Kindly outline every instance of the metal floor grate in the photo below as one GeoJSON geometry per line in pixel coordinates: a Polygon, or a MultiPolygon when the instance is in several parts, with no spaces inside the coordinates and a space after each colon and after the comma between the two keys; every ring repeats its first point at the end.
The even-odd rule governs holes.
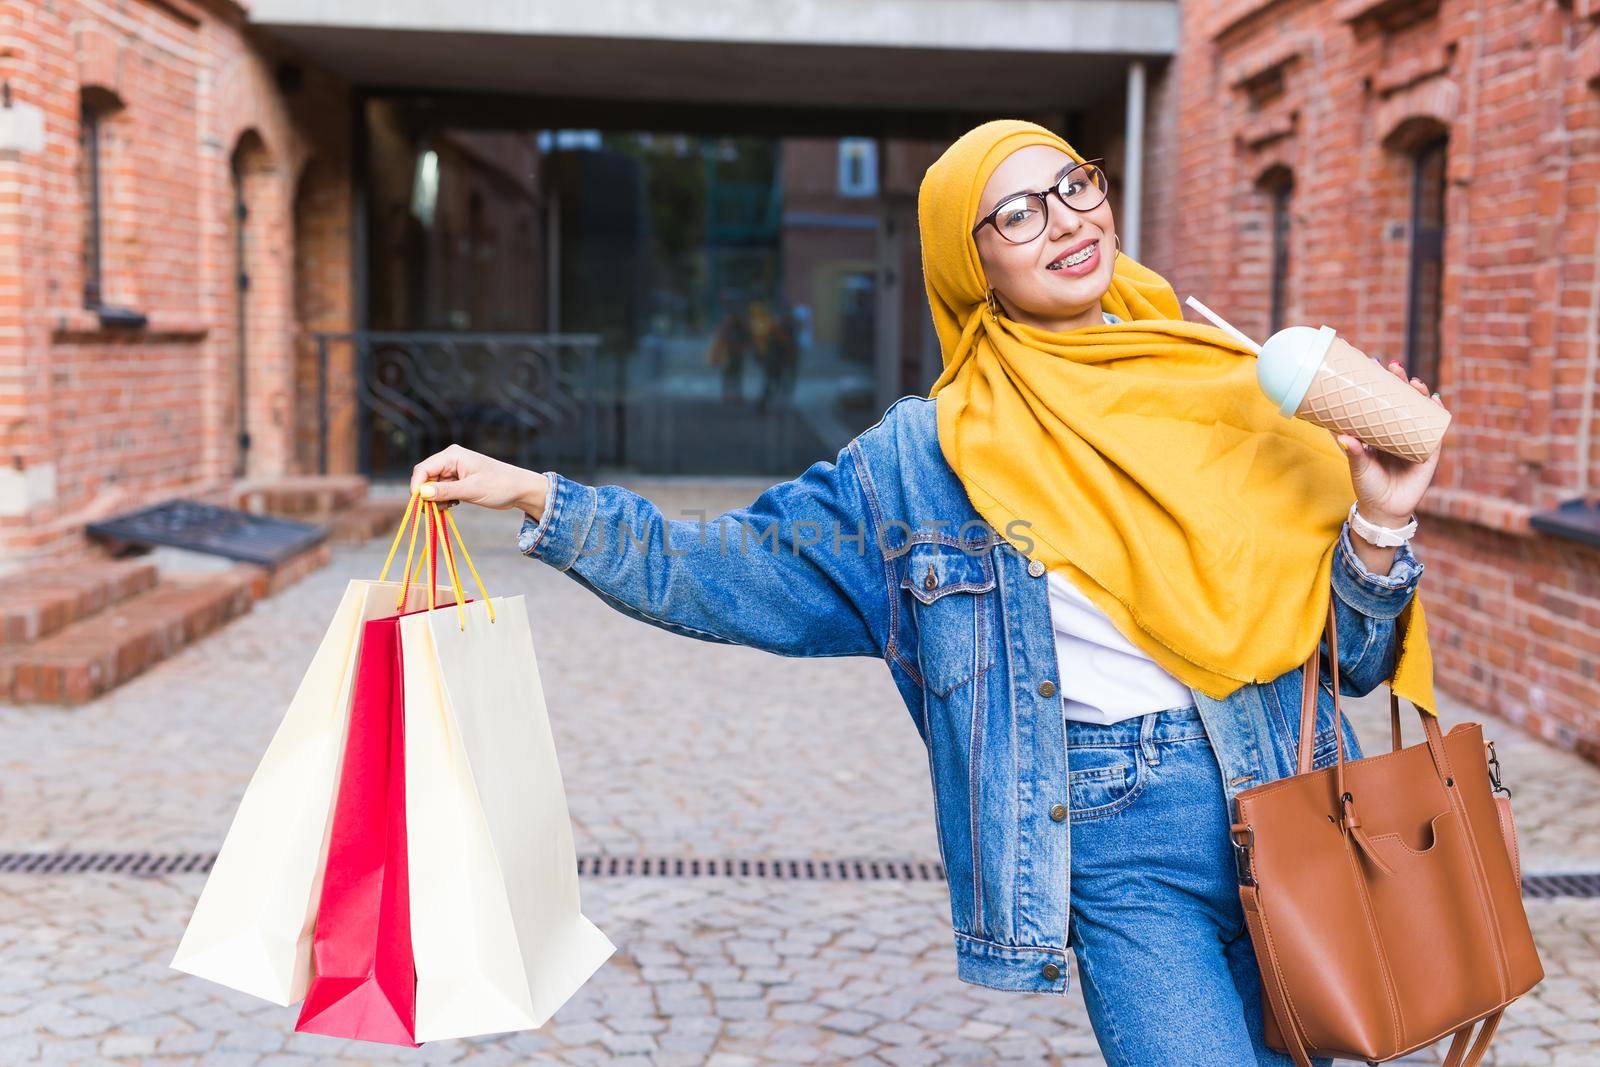
{"type": "Polygon", "coordinates": [[[171,546],[270,567],[325,540],[328,532],[321,526],[181,499],[177,499],[87,525],[86,530],[91,536],[112,542],[171,546]]]}
{"type": "MultiPolygon", "coordinates": [[[[814,859],[591,855],[577,857],[578,875],[599,878],[752,878],[786,881],[852,881],[944,882],[945,874],[940,862],[876,859],[814,859]]],[[[129,876],[209,873],[216,853],[80,852],[0,852],[0,873],[49,875],[110,874],[129,876]]],[[[1529,899],[1600,898],[1600,871],[1523,875],[1523,896],[1529,899]]]]}
{"type": "Polygon", "coordinates": [[[600,877],[688,877],[759,878],[781,880],[866,881],[944,881],[943,866],[937,862],[858,859],[845,860],[714,858],[670,856],[640,856],[590,855],[578,858],[578,874],[600,877]]]}
{"type": "Polygon", "coordinates": [[[1576,872],[1551,874],[1527,874],[1523,876],[1523,893],[1526,898],[1542,899],[1563,897],[1572,898],[1600,898],[1600,872],[1576,872]]]}
{"type": "MultiPolygon", "coordinates": [[[[674,877],[753,878],[799,881],[894,881],[943,882],[943,866],[937,862],[873,859],[802,859],[662,856],[582,855],[577,858],[578,875],[594,877],[674,877]]],[[[62,852],[0,852],[0,874],[29,874],[56,875],[101,873],[142,876],[210,872],[216,853],[62,852]]]]}
{"type": "Polygon", "coordinates": [[[169,854],[90,852],[0,852],[0,874],[66,874],[109,873],[129,875],[155,875],[175,873],[204,873],[209,871],[216,857],[215,853],[173,853],[169,854]]]}

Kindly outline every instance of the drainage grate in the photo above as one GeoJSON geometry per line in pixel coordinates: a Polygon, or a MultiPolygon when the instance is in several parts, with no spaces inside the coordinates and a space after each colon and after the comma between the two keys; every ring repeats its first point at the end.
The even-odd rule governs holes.
{"type": "MultiPolygon", "coordinates": [[[[945,875],[941,863],[915,860],[741,858],[666,856],[581,855],[577,859],[578,875],[599,878],[752,878],[786,881],[871,881],[944,882],[945,875]]],[[[0,874],[70,875],[99,873],[132,876],[209,873],[217,854],[213,853],[22,852],[0,853],[0,874]]],[[[1523,875],[1523,896],[1529,899],[1600,898],[1600,871],[1523,875]]]]}
{"type": "Polygon", "coordinates": [[[792,859],[707,858],[672,856],[643,857],[604,855],[591,855],[578,858],[578,874],[600,877],[685,877],[754,878],[803,881],[818,880],[841,881],[944,881],[943,866],[937,862],[858,859],[836,860],[792,859]]]}
{"type": "Polygon", "coordinates": [[[259,515],[189,500],[177,499],[86,526],[89,535],[114,542],[169,546],[220,556],[237,561],[273,566],[327,538],[327,531],[318,525],[259,515]]]}
{"type": "Polygon", "coordinates": [[[1523,893],[1525,897],[1538,899],[1564,897],[1573,898],[1600,898],[1600,872],[1576,872],[1553,874],[1529,874],[1523,876],[1523,893]]]}
{"type": "Polygon", "coordinates": [[[157,854],[145,853],[15,852],[0,854],[0,873],[53,874],[108,873],[130,875],[156,875],[176,873],[208,873],[216,857],[215,853],[189,853],[157,854]]]}
{"type": "MultiPolygon", "coordinates": [[[[579,855],[576,866],[580,876],[607,878],[658,877],[754,878],[797,881],[880,881],[943,882],[943,866],[937,862],[871,859],[795,859],[653,856],[579,855]]],[[[55,875],[103,873],[142,876],[209,872],[217,854],[213,853],[13,852],[0,854],[0,874],[32,874],[55,875]]]]}

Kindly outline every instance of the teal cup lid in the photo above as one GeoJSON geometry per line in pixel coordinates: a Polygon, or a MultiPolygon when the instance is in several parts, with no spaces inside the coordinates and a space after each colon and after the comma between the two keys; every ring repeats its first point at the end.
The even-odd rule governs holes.
{"type": "Polygon", "coordinates": [[[1283,416],[1292,417],[1300,405],[1337,332],[1330,326],[1324,325],[1317,329],[1306,326],[1291,326],[1274,333],[1261,347],[1258,357],[1257,371],[1258,383],[1263,391],[1277,406],[1283,416]]]}

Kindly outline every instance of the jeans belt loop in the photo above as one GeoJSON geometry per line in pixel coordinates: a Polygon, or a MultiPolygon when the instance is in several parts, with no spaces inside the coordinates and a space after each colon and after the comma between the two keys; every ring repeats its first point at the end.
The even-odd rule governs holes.
{"type": "Polygon", "coordinates": [[[1158,749],[1153,739],[1156,723],[1159,712],[1152,712],[1141,716],[1140,741],[1140,746],[1147,764],[1154,766],[1160,762],[1158,749]]]}

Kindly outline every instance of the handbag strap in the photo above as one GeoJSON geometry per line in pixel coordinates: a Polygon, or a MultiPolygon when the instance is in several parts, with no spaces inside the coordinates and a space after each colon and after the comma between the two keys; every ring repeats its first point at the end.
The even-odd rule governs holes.
{"type": "Polygon", "coordinates": [[[1504,1006],[1484,1017],[1476,1040],[1472,1044],[1464,1059],[1459,1059],[1474,1025],[1469,1023],[1456,1031],[1442,1067],[1476,1067],[1486,1054],[1490,1043],[1504,1011],[1504,1006]]]}
{"type": "MultiPolygon", "coordinates": [[[[1316,691],[1320,676],[1321,646],[1319,642],[1312,650],[1304,668],[1300,729],[1296,773],[1308,773],[1311,769],[1317,706],[1316,691]]],[[[1345,794],[1344,774],[1345,752],[1342,741],[1339,671],[1334,595],[1330,590],[1324,631],[1328,644],[1334,711],[1337,758],[1335,769],[1336,796],[1345,794]]],[[[1413,705],[1422,724],[1425,737],[1441,784],[1453,782],[1454,775],[1437,717],[1413,705]]],[[[1396,751],[1400,747],[1399,698],[1390,687],[1392,737],[1396,751]]]]}

